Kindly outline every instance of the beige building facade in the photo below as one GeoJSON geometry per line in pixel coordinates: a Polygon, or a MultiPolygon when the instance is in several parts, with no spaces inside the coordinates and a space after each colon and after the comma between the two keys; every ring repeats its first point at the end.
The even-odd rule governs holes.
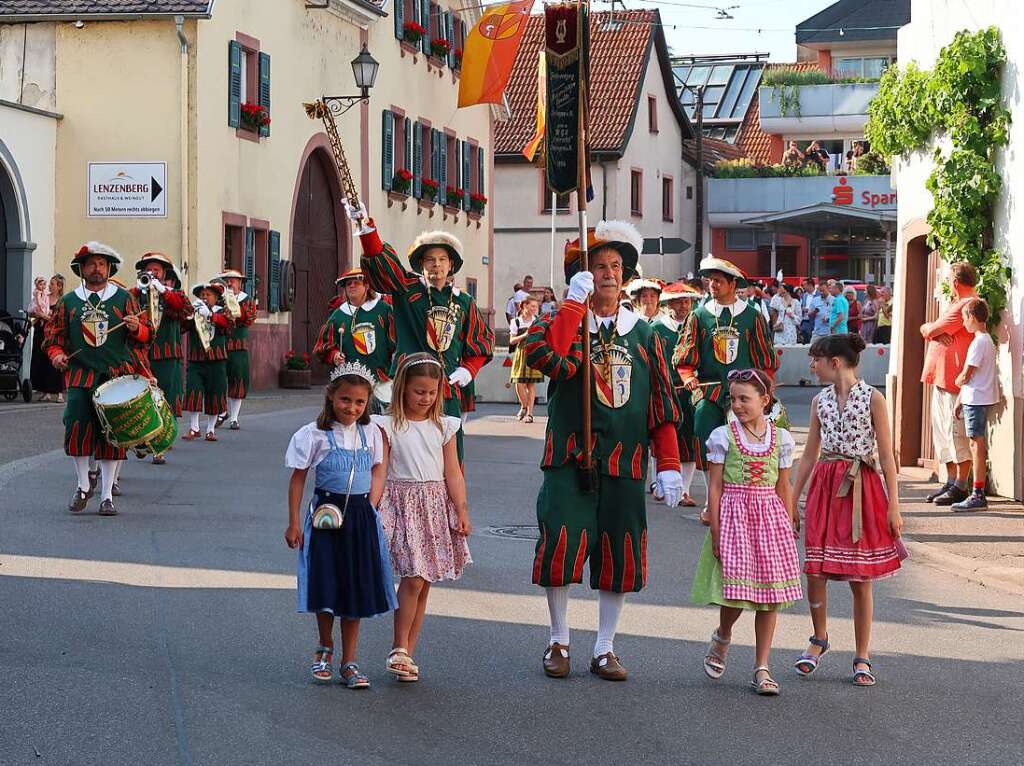
{"type": "MultiPolygon", "coordinates": [[[[245,288],[260,298],[260,314],[250,336],[254,386],[275,385],[280,361],[286,350],[310,351],[336,291],[334,278],[358,263],[358,247],[341,204],[345,186],[322,122],[308,118],[301,104],[323,95],[358,95],[350,63],[365,44],[380,66],[368,102],[356,103],[336,120],[355,188],[384,236],[403,256],[408,243],[424,228],[446,229],[464,241],[467,263],[457,282],[475,293],[483,310],[492,307],[490,271],[491,231],[489,210],[470,211],[470,192],[487,196],[494,114],[487,106],[456,110],[458,81],[456,56],[429,57],[430,41],[415,46],[403,41],[405,18],[433,20],[431,41],[468,29],[474,20],[429,3],[402,6],[400,24],[389,1],[337,0],[314,4],[298,0],[196,0],[190,14],[0,19],[1,97],[10,101],[10,82],[22,75],[37,86],[20,95],[45,114],[16,111],[54,124],[51,168],[37,174],[53,191],[52,211],[37,205],[53,241],[37,235],[31,272],[63,271],[81,242],[94,239],[110,243],[130,264],[146,250],[163,250],[182,266],[188,284],[209,279],[225,267],[239,268],[252,278],[245,288]],[[458,204],[445,209],[392,189],[395,175],[415,158],[405,151],[405,117],[426,136],[428,130],[442,130],[458,161],[463,152],[476,163],[466,176],[461,165],[446,176],[459,192],[458,204]],[[271,124],[261,129],[246,121],[247,104],[267,110],[271,124]],[[124,203],[124,188],[148,199],[124,203]]],[[[438,150],[424,156],[418,143],[422,177],[427,177],[438,150]]]]}

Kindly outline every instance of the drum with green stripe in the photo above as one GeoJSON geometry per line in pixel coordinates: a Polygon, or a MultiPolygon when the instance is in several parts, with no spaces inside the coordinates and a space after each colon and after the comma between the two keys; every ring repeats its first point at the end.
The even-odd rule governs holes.
{"type": "Polygon", "coordinates": [[[116,377],[98,387],[93,394],[93,401],[99,420],[109,442],[121,448],[135,447],[157,437],[165,427],[158,401],[163,402],[163,398],[147,379],[137,375],[116,377]]]}

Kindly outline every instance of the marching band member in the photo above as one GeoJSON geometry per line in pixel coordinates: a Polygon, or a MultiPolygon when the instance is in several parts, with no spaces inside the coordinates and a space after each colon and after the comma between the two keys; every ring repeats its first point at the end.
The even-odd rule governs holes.
{"type": "Polygon", "coordinates": [[[151,377],[146,358],[145,344],[150,340],[150,324],[133,296],[109,281],[122,264],[121,258],[110,246],[90,241],[79,249],[71,263],[72,272],[81,278],[83,284],[64,296],[53,310],[52,320],[47,324],[44,348],[55,368],[63,372],[67,391],[64,415],[66,453],[74,459],[78,483],[69,505],[69,512],[78,513],[84,510],[92,493],[89,472],[90,455],[97,458],[102,477],[100,515],[111,516],[118,514],[112,499],[119,461],[125,460],[125,450],[115,447],[105,439],[93,403],[93,393],[97,387],[114,377],[136,374],[151,377]]]}
{"type": "Polygon", "coordinates": [[[228,419],[230,430],[239,430],[238,419],[242,402],[246,397],[250,379],[249,366],[248,343],[249,328],[257,318],[258,304],[256,298],[242,291],[242,285],[245,275],[230,268],[218,275],[215,279],[224,283],[230,294],[226,291],[222,300],[226,308],[232,295],[238,306],[238,316],[233,315],[231,309],[227,311],[232,327],[226,341],[227,359],[226,367],[228,384],[227,409],[219,414],[217,421],[218,426],[228,419]]]}
{"type": "Polygon", "coordinates": [[[223,284],[211,282],[196,284],[192,291],[197,300],[193,301],[193,317],[188,324],[189,358],[184,409],[191,413],[189,432],[181,438],[191,440],[199,438],[200,412],[207,414],[205,441],[218,441],[215,433],[217,417],[227,406],[228,381],[226,369],[227,361],[227,338],[231,331],[231,323],[219,303],[225,289],[223,284]]]}
{"type": "Polygon", "coordinates": [[[396,342],[394,312],[369,286],[362,270],[356,267],[338,277],[336,283],[344,293],[345,301],[332,312],[320,330],[313,352],[326,366],[335,367],[344,361],[361,363],[371,370],[375,378],[372,412],[377,415],[383,412],[383,405],[390,404],[390,373],[396,342]]]}
{"type": "MultiPolygon", "coordinates": [[[[709,256],[701,261],[698,275],[707,279],[711,298],[691,312],[688,316],[672,359],[685,389],[690,390],[694,403],[694,431],[697,442],[697,469],[707,472],[707,440],[715,429],[725,424],[730,406],[727,376],[734,369],[759,369],[773,379],[778,366],[778,359],[768,325],[762,314],[737,295],[737,288],[747,287],[747,279],[740,269],[727,260],[709,256]]],[[[703,478],[707,487],[706,472],[703,478]]]]}
{"type": "Polygon", "coordinates": [[[659,279],[650,279],[639,277],[630,281],[626,287],[626,291],[630,298],[635,312],[641,315],[649,324],[653,324],[661,314],[660,296],[664,288],[664,282],[659,279]]]}
{"type": "Polygon", "coordinates": [[[598,633],[589,670],[603,680],[624,681],[628,673],[614,653],[613,640],[626,593],[643,590],[647,577],[647,527],[644,484],[648,450],[653,448],[658,464],[657,483],[670,508],[678,504],[682,491],[676,430],[679,415],[662,340],[640,316],[618,305],[622,282],[635,274],[643,237],[630,223],[604,220],[588,233],[589,271],[582,271],[579,241],[566,244],[565,275],[569,283],[567,299],[555,313],[544,316],[532,325],[526,341],[528,365],[551,377],[552,385],[542,463],[543,481],[537,501],[537,518],[541,535],[536,547],[532,581],[546,590],[551,622],[550,640],[542,660],[545,674],[560,679],[570,674],[568,611],[569,585],[582,582],[584,564],[590,559],[590,587],[598,592],[598,633]],[[593,492],[581,487],[579,472],[583,441],[582,406],[582,326],[585,320],[590,334],[593,377],[591,391],[593,458],[599,478],[593,492]]]}
{"type": "MultiPolygon", "coordinates": [[[[409,250],[410,272],[403,268],[393,248],[383,242],[362,205],[356,210],[346,203],[346,211],[356,224],[363,248],[362,267],[374,291],[391,295],[395,313],[396,345],[393,367],[407,354],[419,352],[431,353],[441,362],[444,372],[444,413],[456,417],[476,408],[471,394],[474,377],[493,357],[494,334],[482,317],[472,296],[451,284],[451,279],[463,265],[462,246],[457,237],[442,231],[425,232],[416,238],[409,250]]],[[[463,455],[462,429],[457,434],[460,462],[463,455]]]]}
{"type": "MultiPolygon", "coordinates": [[[[683,281],[664,286],[659,302],[667,307],[668,312],[660,315],[652,324],[652,328],[661,338],[666,353],[669,357],[678,344],[685,321],[701,297],[700,291],[683,281]]],[[[677,369],[670,365],[671,378],[682,416],[677,426],[677,434],[683,482],[682,506],[693,507],[697,504],[688,493],[696,468],[697,447],[693,432],[694,412],[690,391],[684,387],[677,369]]]]}
{"type": "MultiPolygon", "coordinates": [[[[151,328],[152,338],[147,350],[149,365],[175,417],[181,416],[184,395],[183,388],[182,349],[182,321],[190,317],[193,309],[187,295],[180,290],[181,284],[174,270],[174,265],[170,258],[160,252],[148,252],[135,264],[139,277],[137,284],[129,291],[147,313],[151,328]],[[148,293],[151,289],[157,297],[154,301],[148,293]]],[[[153,455],[152,464],[164,464],[167,460],[161,455],[153,455]]]]}

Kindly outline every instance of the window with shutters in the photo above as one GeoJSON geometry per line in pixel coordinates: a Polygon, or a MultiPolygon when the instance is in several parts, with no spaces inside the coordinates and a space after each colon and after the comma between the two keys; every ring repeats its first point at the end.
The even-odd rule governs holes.
{"type": "Polygon", "coordinates": [[[253,252],[252,256],[254,268],[255,282],[253,296],[258,299],[260,307],[264,309],[268,307],[270,275],[269,242],[269,222],[250,219],[250,226],[254,233],[253,252]]]}
{"type": "Polygon", "coordinates": [[[662,176],[662,210],[663,220],[670,222],[674,220],[674,201],[673,197],[674,193],[674,182],[672,177],[668,176],[662,176]]]}
{"type": "Polygon", "coordinates": [[[244,216],[233,216],[233,218],[240,218],[240,222],[224,223],[223,252],[223,261],[222,266],[223,270],[232,269],[241,270],[244,265],[244,256],[245,234],[244,216]]]}
{"type": "Polygon", "coordinates": [[[235,128],[239,137],[255,141],[270,135],[271,90],[270,75],[270,55],[260,50],[260,40],[237,31],[236,39],[229,42],[228,103],[228,125],[235,128]]]}
{"type": "Polygon", "coordinates": [[[422,198],[422,185],[423,179],[437,180],[437,160],[435,149],[434,135],[436,131],[432,130],[431,123],[424,121],[417,122],[419,138],[419,151],[416,157],[417,163],[414,171],[415,181],[415,197],[422,198]]]}
{"type": "Polygon", "coordinates": [[[452,45],[452,65],[455,70],[461,70],[462,60],[465,43],[466,33],[466,22],[452,12],[452,37],[451,41],[452,45]]]}
{"type": "Polygon", "coordinates": [[[475,302],[478,296],[478,279],[469,277],[466,281],[466,291],[475,302]]]}

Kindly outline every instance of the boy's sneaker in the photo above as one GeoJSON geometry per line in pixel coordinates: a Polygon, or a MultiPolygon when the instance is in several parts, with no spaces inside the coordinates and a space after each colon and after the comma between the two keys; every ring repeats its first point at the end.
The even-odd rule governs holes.
{"type": "Polygon", "coordinates": [[[956,486],[952,486],[949,490],[935,498],[934,504],[938,506],[950,506],[959,503],[968,499],[970,495],[966,489],[962,489],[956,486]]]}
{"type": "Polygon", "coordinates": [[[960,502],[952,504],[952,510],[956,512],[973,511],[987,508],[987,500],[984,494],[972,493],[970,497],[960,502]]]}
{"type": "Polygon", "coordinates": [[[939,497],[947,492],[954,487],[954,482],[948,481],[938,489],[926,496],[925,500],[930,503],[935,501],[939,497]]]}

